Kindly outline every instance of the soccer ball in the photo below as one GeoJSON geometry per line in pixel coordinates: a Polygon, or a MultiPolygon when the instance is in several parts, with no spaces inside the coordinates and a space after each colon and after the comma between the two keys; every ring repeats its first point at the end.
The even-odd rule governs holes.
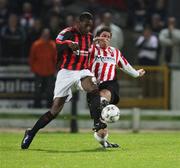
{"type": "Polygon", "coordinates": [[[108,123],[113,123],[119,120],[120,116],[120,109],[116,106],[112,104],[110,104],[105,107],[103,109],[101,113],[101,116],[104,121],[108,123]]]}

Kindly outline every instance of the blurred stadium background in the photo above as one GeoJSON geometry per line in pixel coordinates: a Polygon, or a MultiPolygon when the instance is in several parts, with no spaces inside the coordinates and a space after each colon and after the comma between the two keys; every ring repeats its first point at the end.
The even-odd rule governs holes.
{"type": "MultiPolygon", "coordinates": [[[[94,27],[92,32],[107,19],[104,14],[110,13],[112,18],[107,21],[115,27],[114,33],[117,38],[114,39],[114,45],[120,49],[130,63],[136,67],[141,66],[147,71],[146,75],[141,79],[134,79],[125,74],[121,71],[118,71],[118,76],[120,88],[120,101],[118,105],[122,112],[121,117],[119,122],[110,125],[111,129],[122,130],[126,130],[131,129],[136,132],[142,129],[180,130],[180,89],[179,87],[180,79],[180,13],[178,8],[180,5],[180,1],[176,0],[132,0],[85,0],[87,1],[79,0],[16,0],[0,0],[0,128],[24,128],[31,127],[40,115],[45,112],[48,106],[47,98],[49,95],[43,94],[40,100],[41,102],[39,106],[34,106],[35,93],[35,76],[30,68],[29,61],[29,56],[32,44],[39,38],[44,27],[49,28],[51,35],[51,39],[54,40],[59,32],[64,28],[68,26],[72,26],[76,20],[76,16],[83,11],[90,11],[94,16],[94,27]],[[152,33],[158,40],[158,46],[155,51],[156,53],[155,63],[152,64],[151,60],[145,64],[140,63],[138,54],[142,48],[136,48],[136,42],[139,37],[144,35],[143,33],[146,26],[151,27],[152,33]],[[168,40],[169,46],[166,46],[162,36],[162,31],[169,28],[168,20],[172,17],[176,19],[176,27],[174,26],[172,31],[176,31],[175,37],[171,34],[164,39],[168,40]],[[169,47],[172,52],[166,52],[169,47]],[[120,36],[116,36],[121,31],[120,36]]],[[[66,104],[61,115],[47,127],[52,128],[66,129],[72,132],[76,132],[80,129],[91,129],[93,123],[90,119],[86,101],[86,96],[84,93],[74,92],[74,98],[71,103],[66,104]]]]}

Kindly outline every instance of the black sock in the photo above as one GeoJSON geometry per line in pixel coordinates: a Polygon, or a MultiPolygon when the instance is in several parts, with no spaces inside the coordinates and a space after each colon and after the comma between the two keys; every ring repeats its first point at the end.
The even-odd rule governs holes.
{"type": "Polygon", "coordinates": [[[95,90],[87,94],[87,99],[89,108],[91,113],[91,117],[97,122],[98,122],[101,116],[101,111],[100,98],[99,91],[97,90],[95,90]]]}
{"type": "Polygon", "coordinates": [[[101,112],[102,110],[102,109],[108,105],[109,105],[109,103],[106,98],[101,97],[101,104],[100,102],[101,106],[101,112]]]}
{"type": "Polygon", "coordinates": [[[51,113],[49,110],[48,112],[47,112],[41,116],[32,129],[31,128],[30,134],[35,135],[39,130],[40,129],[44,127],[51,121],[55,118],[51,113]]]}

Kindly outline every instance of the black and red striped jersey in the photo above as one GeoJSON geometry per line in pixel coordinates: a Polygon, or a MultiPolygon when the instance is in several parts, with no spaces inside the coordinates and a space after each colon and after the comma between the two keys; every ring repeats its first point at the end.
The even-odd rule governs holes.
{"type": "Polygon", "coordinates": [[[74,27],[68,27],[60,32],[57,37],[56,40],[57,47],[58,53],[58,63],[59,69],[63,69],[62,68],[70,70],[77,70],[88,69],[89,50],[93,40],[93,37],[91,33],[86,34],[82,34],[74,27]],[[69,42],[70,44],[71,42],[75,42],[79,44],[79,50],[73,52],[68,46],[69,42]]]}

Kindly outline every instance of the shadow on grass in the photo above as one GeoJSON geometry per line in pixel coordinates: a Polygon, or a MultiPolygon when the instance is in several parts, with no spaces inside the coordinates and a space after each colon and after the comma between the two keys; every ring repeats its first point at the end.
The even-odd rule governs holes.
{"type": "Polygon", "coordinates": [[[109,150],[111,149],[98,148],[94,148],[96,149],[90,149],[76,150],[58,150],[44,149],[28,149],[31,151],[48,152],[46,153],[78,153],[91,152],[89,153],[96,152],[107,152],[105,151],[111,152],[115,152],[115,150],[113,149],[109,150]]]}

